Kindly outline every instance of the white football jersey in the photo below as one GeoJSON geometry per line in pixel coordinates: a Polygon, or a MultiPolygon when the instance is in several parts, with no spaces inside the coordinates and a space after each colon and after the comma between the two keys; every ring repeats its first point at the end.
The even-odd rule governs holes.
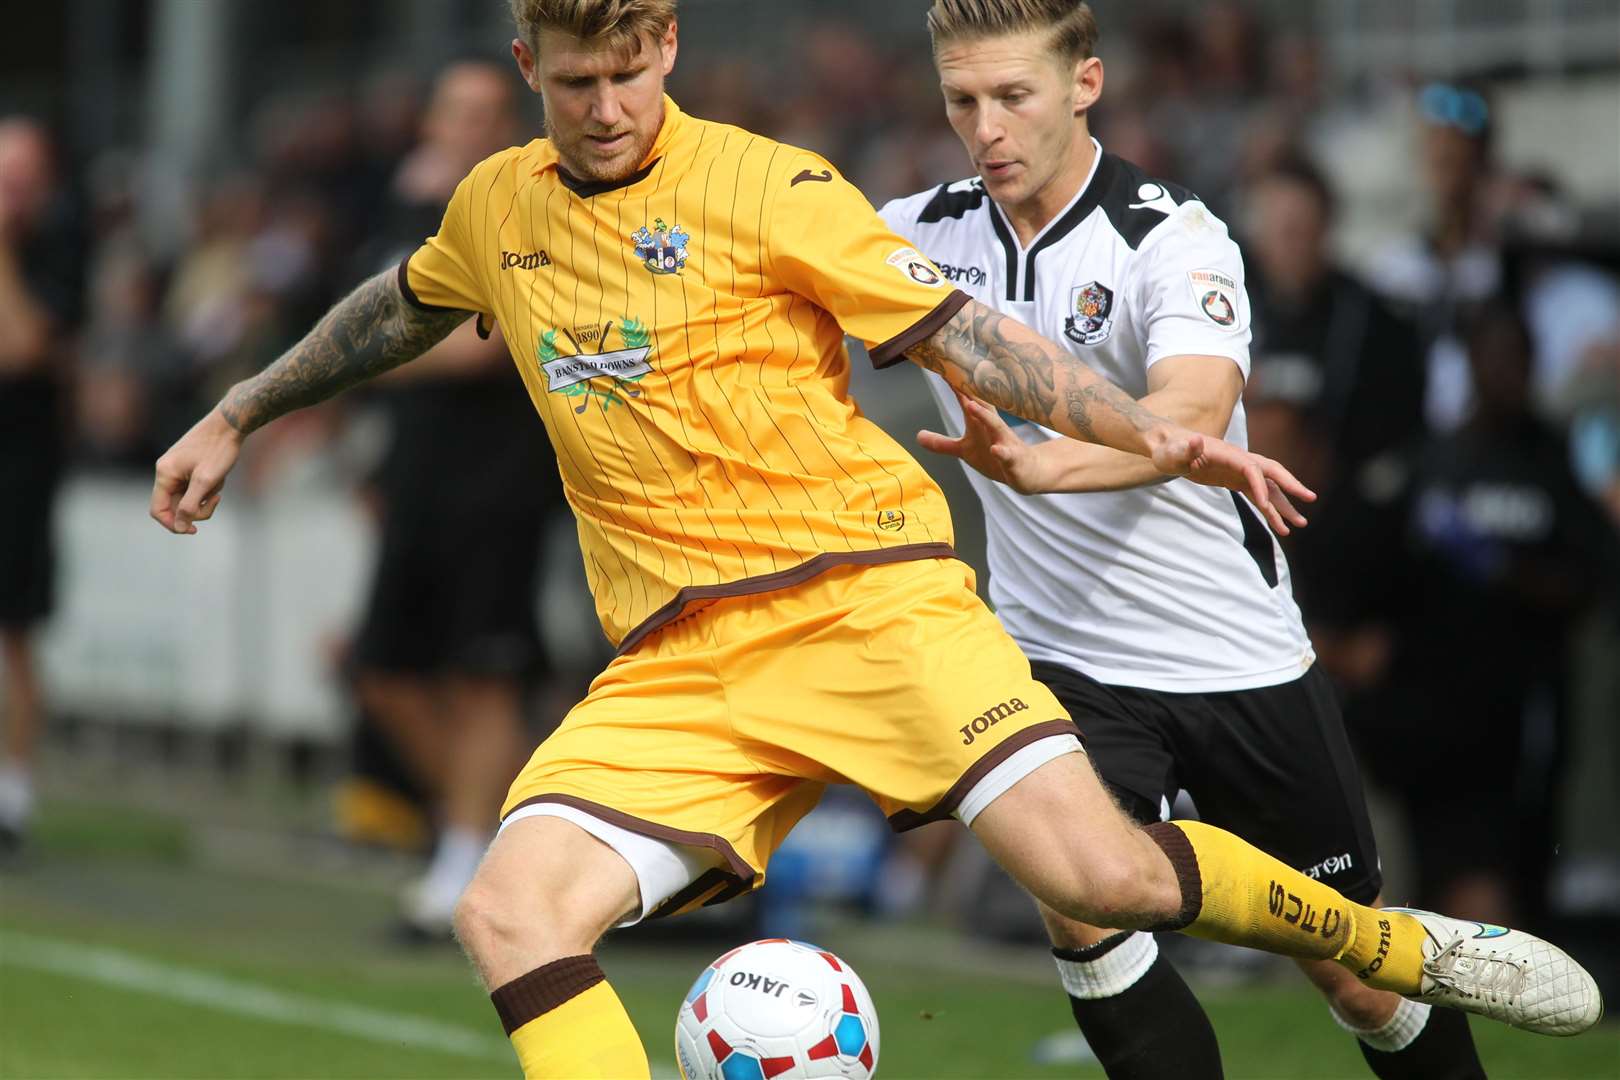
{"type": "MultiPolygon", "coordinates": [[[[1315,659],[1292,594],[1286,562],[1257,510],[1234,493],[1177,479],[1126,491],[1023,496],[969,468],[968,475],[985,508],[991,598],[1002,621],[1030,658],[1069,665],[1105,683],[1172,692],[1208,692],[1274,685],[1300,677],[1315,659]]],[[[1147,369],[1165,357],[1191,354],[1229,357],[1249,376],[1249,312],[1240,253],[1223,225],[1188,190],[1155,179],[1098,147],[1092,173],[1077,197],[1025,248],[976,177],[891,202],[880,211],[889,226],[936,262],[954,286],[1070,349],[1088,365],[1138,398],[1148,392],[1147,369]]],[[[962,430],[961,412],[945,380],[929,373],[929,384],[953,434],[962,430]]],[[[1008,416],[1016,431],[1029,444],[1063,437],[1053,430],[1008,416]]],[[[1225,438],[1246,447],[1245,416],[1239,402],[1225,438]]]]}

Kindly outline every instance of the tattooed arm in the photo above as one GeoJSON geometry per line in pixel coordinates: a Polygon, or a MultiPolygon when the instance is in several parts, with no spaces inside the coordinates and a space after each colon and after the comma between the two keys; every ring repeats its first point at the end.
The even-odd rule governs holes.
{"type": "Polygon", "coordinates": [[[327,313],[309,334],[259,374],[232,387],[223,400],[158,460],[150,513],[153,518],[174,533],[196,533],[195,521],[207,520],[218,506],[219,492],[246,436],[281,415],[325,400],[350,387],[416,358],[447,336],[471,315],[462,311],[424,311],[405,301],[392,269],[369,279],[327,313]]]}
{"type": "MultiPolygon", "coordinates": [[[[1287,502],[1271,498],[1272,485],[1286,495],[1310,502],[1315,496],[1278,463],[1176,424],[1152,412],[1070,354],[1022,324],[970,299],[943,327],[908,351],[908,358],[945,378],[959,391],[1077,439],[1149,458],[1160,473],[1184,476],[1197,482],[1247,493],[1280,533],[1289,530],[1281,508],[1287,502]]],[[[1288,508],[1294,525],[1304,522],[1288,508]]]]}

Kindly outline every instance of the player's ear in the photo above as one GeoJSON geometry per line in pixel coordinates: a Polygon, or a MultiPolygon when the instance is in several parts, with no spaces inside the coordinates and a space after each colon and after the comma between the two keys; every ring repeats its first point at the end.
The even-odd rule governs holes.
{"type": "Polygon", "coordinates": [[[671,72],[674,66],[676,58],[678,41],[677,28],[677,21],[672,19],[659,43],[662,60],[662,73],[667,77],[671,72]]]}
{"type": "Polygon", "coordinates": [[[540,91],[538,68],[535,55],[526,42],[519,38],[514,38],[511,44],[512,52],[524,81],[535,93],[540,91]]]}
{"type": "Polygon", "coordinates": [[[1073,107],[1075,115],[1081,115],[1094,105],[1100,97],[1104,80],[1103,62],[1097,57],[1089,57],[1080,61],[1076,66],[1074,74],[1074,86],[1073,107]]]}

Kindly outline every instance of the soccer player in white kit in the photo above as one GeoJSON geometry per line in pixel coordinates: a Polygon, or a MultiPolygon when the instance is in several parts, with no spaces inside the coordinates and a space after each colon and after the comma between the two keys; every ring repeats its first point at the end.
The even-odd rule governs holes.
{"type": "MultiPolygon", "coordinates": [[[[1002,621],[1081,728],[1094,765],[1128,814],[1145,823],[1161,818],[1178,787],[1189,790],[1202,816],[1363,903],[1374,903],[1382,883],[1361,785],[1332,689],[1318,668],[1291,591],[1287,565],[1258,513],[1239,495],[1159,475],[1142,459],[1076,441],[959,396],[932,373],[929,384],[956,438],[925,431],[923,446],[962,458],[986,514],[991,598],[1002,621]]],[[[1074,0],[937,0],[928,18],[948,116],[980,175],[891,202],[880,213],[933,260],[956,287],[1060,342],[1152,409],[1192,428],[1246,445],[1241,393],[1249,370],[1249,317],[1241,256],[1224,225],[1192,194],[1104,151],[1088,133],[1087,114],[1104,84],[1092,13],[1074,0]]],[[[1207,1016],[1147,933],[1098,930],[1042,910],[1077,1022],[1111,1077],[1206,1077],[1222,1073],[1218,1048],[1207,1016]]],[[[1373,1073],[1385,1078],[1483,1077],[1465,1016],[1368,987],[1340,964],[1301,961],[1340,1024],[1355,1035],[1373,1073]]]]}

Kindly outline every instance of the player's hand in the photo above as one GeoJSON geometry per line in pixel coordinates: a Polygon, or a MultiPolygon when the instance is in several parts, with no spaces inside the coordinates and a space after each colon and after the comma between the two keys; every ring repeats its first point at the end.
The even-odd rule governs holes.
{"type": "Polygon", "coordinates": [[[964,433],[955,438],[930,430],[918,432],[918,443],[927,450],[959,458],[989,478],[1005,484],[1022,494],[1048,490],[1049,479],[1043,457],[1021,439],[1005,422],[994,408],[958,390],[956,395],[964,416],[964,433]]]}
{"type": "Polygon", "coordinates": [[[1312,502],[1317,496],[1279,462],[1239,448],[1223,440],[1170,425],[1156,431],[1150,440],[1153,464],[1162,472],[1183,476],[1197,483],[1227,488],[1247,495],[1279,536],[1289,535],[1293,527],[1303,527],[1308,522],[1291,501],[1312,502]]]}
{"type": "Polygon", "coordinates": [[[175,534],[196,534],[196,522],[208,520],[218,507],[225,478],[237,460],[244,436],[227,422],[216,408],[203,418],[158,460],[149,516],[175,534]]]}

